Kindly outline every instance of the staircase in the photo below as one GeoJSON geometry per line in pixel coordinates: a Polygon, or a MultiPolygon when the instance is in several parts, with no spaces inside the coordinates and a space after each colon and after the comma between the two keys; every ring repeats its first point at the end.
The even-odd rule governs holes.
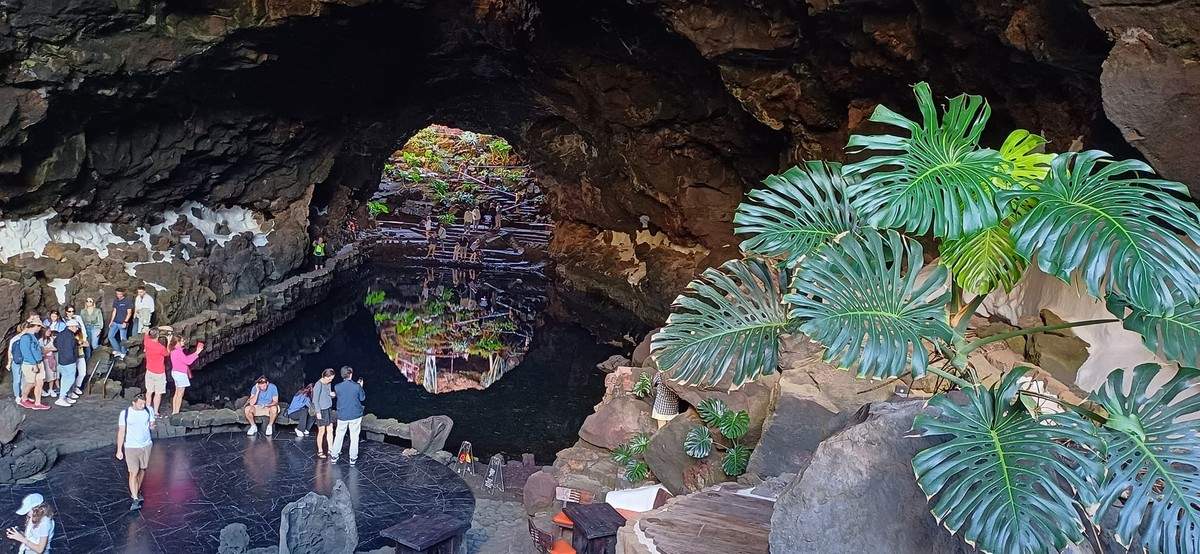
{"type": "Polygon", "coordinates": [[[546,262],[546,252],[553,229],[553,223],[538,222],[543,199],[540,195],[523,199],[522,204],[516,205],[511,194],[498,191],[480,192],[481,202],[496,202],[500,205],[502,225],[498,231],[479,224],[477,230],[472,230],[459,219],[453,224],[446,226],[445,236],[437,240],[435,256],[426,257],[427,249],[422,217],[406,213],[415,210],[399,210],[393,214],[382,216],[377,220],[377,234],[373,242],[374,253],[385,259],[400,260],[411,265],[470,268],[503,271],[533,272],[541,275],[546,262]],[[467,236],[470,241],[477,240],[481,233],[485,237],[480,251],[480,263],[453,259],[453,250],[460,237],[467,236]]]}

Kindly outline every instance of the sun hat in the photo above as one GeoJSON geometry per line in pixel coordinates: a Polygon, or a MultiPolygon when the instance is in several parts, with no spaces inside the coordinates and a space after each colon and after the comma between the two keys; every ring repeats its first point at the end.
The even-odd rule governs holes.
{"type": "Polygon", "coordinates": [[[32,315],[27,318],[26,323],[27,325],[31,325],[44,326],[43,322],[37,315],[32,315]]]}
{"type": "Polygon", "coordinates": [[[34,508],[44,503],[44,497],[39,493],[32,493],[26,496],[25,496],[20,507],[16,512],[17,515],[26,515],[34,508]]]}
{"type": "Polygon", "coordinates": [[[66,327],[73,327],[77,328],[79,327],[79,323],[77,320],[73,319],[66,322],[66,327]]]}

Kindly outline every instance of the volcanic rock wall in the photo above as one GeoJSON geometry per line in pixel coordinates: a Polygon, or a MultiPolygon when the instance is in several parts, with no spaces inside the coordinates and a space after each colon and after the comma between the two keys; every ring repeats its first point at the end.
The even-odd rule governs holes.
{"type": "Polygon", "coordinates": [[[1094,0],[842,0],[438,0],[8,0],[0,3],[0,219],[9,230],[43,219],[49,236],[81,223],[107,224],[124,242],[101,252],[49,241],[0,258],[0,323],[11,324],[20,310],[47,307],[124,281],[156,283],[174,296],[172,317],[187,317],[226,296],[253,291],[299,270],[310,233],[335,230],[346,207],[375,189],[385,156],[419,128],[434,122],[505,135],[529,158],[550,190],[559,230],[552,245],[562,282],[597,298],[608,298],[647,323],[661,320],[672,297],[697,270],[737,254],[729,220],[743,192],[767,174],[803,158],[839,158],[846,138],[880,102],[911,112],[909,84],[928,79],[939,94],[979,93],[993,101],[995,141],[1013,125],[1043,132],[1058,150],[1080,144],[1147,159],[1166,175],[1200,189],[1200,167],[1190,152],[1199,134],[1197,2],[1094,0]],[[187,216],[165,221],[163,212],[244,210],[256,226],[217,245],[187,216]]]}

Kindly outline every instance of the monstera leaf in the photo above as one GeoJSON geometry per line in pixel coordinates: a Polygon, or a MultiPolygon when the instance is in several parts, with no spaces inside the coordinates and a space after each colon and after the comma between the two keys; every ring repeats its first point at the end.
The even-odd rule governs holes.
{"type": "Polygon", "coordinates": [[[790,265],[843,233],[859,228],[858,217],[851,204],[847,189],[859,179],[842,175],[842,167],[839,163],[807,162],[801,166],[793,167],[779,175],[772,175],[763,181],[767,188],[750,191],[734,215],[735,233],[755,235],[740,244],[743,253],[783,259],[790,265]]]}
{"type": "Polygon", "coordinates": [[[1200,434],[1195,417],[1200,411],[1200,395],[1188,395],[1187,391],[1200,383],[1200,370],[1184,367],[1162,387],[1150,394],[1148,385],[1162,369],[1158,364],[1142,364],[1133,369],[1130,393],[1124,393],[1125,369],[1111,373],[1105,385],[1089,397],[1107,410],[1108,418],[1100,432],[1104,442],[1105,476],[1099,494],[1098,515],[1111,508],[1117,510],[1115,537],[1126,546],[1138,535],[1142,546],[1152,552],[1179,554],[1200,552],[1200,434]]]}
{"type": "Polygon", "coordinates": [[[1109,311],[1123,320],[1124,327],[1141,335],[1147,348],[1168,359],[1192,366],[1200,366],[1200,303],[1178,303],[1167,310],[1149,310],[1133,304],[1119,294],[1109,294],[1105,302],[1109,311]]]}
{"type": "Polygon", "coordinates": [[[712,384],[720,382],[729,369],[733,369],[733,388],[739,387],[747,381],[775,371],[779,362],[780,336],[790,325],[783,299],[783,280],[788,278],[788,272],[777,270],[762,260],[749,260],[728,261],[718,269],[706,269],[676,300],[665,325],[652,339],[652,349],[659,367],[673,372],[673,378],[691,384],[699,383],[712,384]]]}
{"type": "Polygon", "coordinates": [[[848,235],[839,242],[828,246],[802,264],[793,285],[795,293],[784,297],[793,307],[790,315],[800,321],[800,330],[826,347],[825,359],[855,371],[860,378],[888,378],[900,376],[910,368],[916,377],[923,375],[928,362],[925,341],[950,341],[952,334],[945,309],[950,296],[946,286],[946,269],[937,265],[924,280],[919,275],[923,263],[922,250],[919,244],[892,231],[881,233],[871,231],[861,235],[848,235]]]}
{"type": "Polygon", "coordinates": [[[1000,286],[1009,292],[1023,276],[1026,265],[1024,258],[1017,252],[1011,233],[1011,221],[1006,219],[993,226],[965,235],[960,238],[944,240],[940,245],[940,262],[950,270],[959,286],[968,291],[979,294],[985,294],[1000,286]]]}
{"type": "Polygon", "coordinates": [[[1065,281],[1078,271],[1092,296],[1100,297],[1102,291],[1123,295],[1132,302],[1149,310],[1167,310],[1179,301],[1194,302],[1200,300],[1200,255],[1175,233],[1180,231],[1195,241],[1200,241],[1200,213],[1195,206],[1179,199],[1188,189],[1179,183],[1143,177],[1133,172],[1152,173],[1151,168],[1143,162],[1132,160],[1112,161],[1106,153],[1096,150],[1059,155],[1051,164],[1051,172],[1037,188],[1000,191],[997,197],[1003,202],[1036,202],[1029,213],[1013,226],[1018,252],[1029,260],[1036,255],[1039,267],[1065,281]]]}
{"type": "Polygon", "coordinates": [[[994,197],[995,190],[1018,187],[1009,162],[997,151],[979,148],[978,144],[990,113],[990,107],[981,96],[961,95],[950,99],[940,120],[928,83],[923,82],[913,86],[922,122],[917,123],[881,105],[876,108],[869,120],[903,128],[909,132],[907,137],[888,135],[875,136],[851,135],[847,148],[849,152],[874,154],[868,159],[845,166],[846,174],[863,176],[862,184],[854,189],[855,207],[876,227],[899,228],[915,234],[932,233],[939,237],[956,238],[994,225],[1002,218],[994,197]]]}
{"type": "Polygon", "coordinates": [[[1046,141],[1043,137],[1022,129],[1017,129],[1010,133],[999,150],[1000,157],[1010,164],[1001,168],[1009,173],[1012,179],[999,181],[995,183],[997,187],[1006,188],[1014,182],[1024,188],[1036,186],[1049,172],[1051,163],[1056,154],[1040,152],[1046,141]]]}
{"type": "Polygon", "coordinates": [[[750,449],[743,445],[738,444],[731,447],[727,450],[722,461],[722,471],[727,475],[731,477],[736,477],[742,475],[746,471],[751,453],[750,449]]]}
{"type": "Polygon", "coordinates": [[[730,439],[738,439],[745,435],[748,431],[750,421],[748,412],[743,409],[738,411],[726,411],[717,422],[716,426],[722,435],[730,439]]]}
{"type": "Polygon", "coordinates": [[[1021,366],[1008,373],[1002,381],[989,390],[980,385],[962,390],[966,403],[955,402],[949,394],[935,395],[928,403],[938,414],[919,413],[912,426],[917,436],[951,436],[948,441],[919,452],[912,461],[919,486],[930,499],[931,511],[940,523],[986,553],[1055,553],[1083,539],[1084,526],[1077,512],[1077,495],[1086,501],[1094,498],[1096,485],[1085,477],[1100,474],[1099,462],[1080,448],[1097,446],[1091,423],[1069,412],[1034,419],[1016,399],[1020,378],[1031,368],[1021,366]],[[1077,447],[1067,447],[1068,440],[1077,447]]]}
{"type": "Polygon", "coordinates": [[[709,397],[700,401],[696,407],[698,413],[701,419],[706,425],[717,426],[718,424],[728,411],[726,404],[721,399],[709,397]]]}
{"type": "Polygon", "coordinates": [[[687,455],[694,458],[701,459],[706,458],[711,452],[714,441],[711,433],[707,427],[701,426],[692,428],[685,436],[684,443],[684,450],[687,455]]]}

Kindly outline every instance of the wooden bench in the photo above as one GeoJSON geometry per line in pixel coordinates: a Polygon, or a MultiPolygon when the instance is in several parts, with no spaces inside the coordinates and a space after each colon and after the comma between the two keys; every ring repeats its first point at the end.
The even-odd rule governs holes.
{"type": "Polygon", "coordinates": [[[464,534],[470,528],[471,523],[445,513],[415,515],[402,522],[383,530],[380,536],[398,543],[397,554],[456,554],[464,534]]]}

